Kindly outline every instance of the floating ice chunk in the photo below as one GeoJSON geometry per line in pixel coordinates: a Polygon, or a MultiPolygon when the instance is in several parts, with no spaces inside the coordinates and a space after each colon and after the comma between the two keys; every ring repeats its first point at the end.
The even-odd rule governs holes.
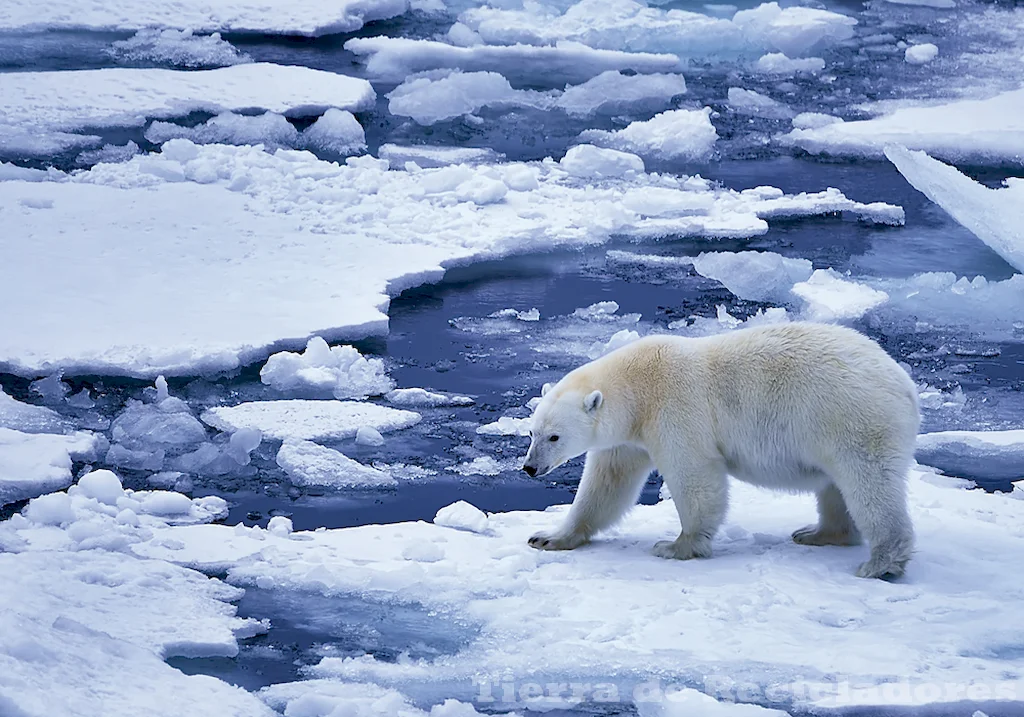
{"type": "Polygon", "coordinates": [[[405,13],[409,7],[408,0],[333,0],[329,2],[269,4],[262,0],[155,0],[141,4],[135,0],[105,0],[98,2],[65,4],[61,2],[39,5],[26,0],[7,0],[0,7],[0,29],[8,30],[31,29],[50,29],[108,31],[142,30],[150,28],[280,35],[318,36],[327,34],[352,32],[361,28],[364,23],[394,17],[405,13]]]}
{"type": "Polygon", "coordinates": [[[489,314],[487,318],[514,318],[518,320],[530,322],[539,321],[540,317],[540,311],[535,307],[524,311],[511,308],[503,309],[489,314]]]}
{"type": "Polygon", "coordinates": [[[72,483],[71,469],[73,460],[93,460],[102,440],[93,434],[80,432],[65,435],[24,433],[19,431],[0,427],[0,506],[68,487],[72,483]]]}
{"type": "Polygon", "coordinates": [[[434,407],[457,406],[468,406],[474,403],[473,399],[467,396],[446,394],[431,392],[421,388],[406,388],[404,389],[395,389],[386,394],[385,398],[394,405],[409,407],[434,407]]]}
{"type": "Polygon", "coordinates": [[[301,140],[303,145],[312,150],[338,155],[351,155],[363,151],[366,147],[364,130],[351,112],[333,108],[328,110],[302,133],[301,140]]]}
{"type": "Polygon", "coordinates": [[[678,331],[688,336],[710,336],[737,329],[776,324],[789,322],[790,318],[786,308],[772,307],[765,309],[760,309],[744,321],[730,314],[724,305],[717,305],[715,318],[692,316],[687,319],[671,322],[667,327],[673,331],[678,331]]]}
{"type": "Polygon", "coordinates": [[[488,518],[485,513],[466,501],[459,501],[439,509],[432,522],[436,525],[477,533],[486,533],[488,528],[488,518]]]}
{"type": "Polygon", "coordinates": [[[634,154],[612,149],[604,149],[591,145],[576,145],[569,149],[560,161],[560,166],[572,176],[586,178],[612,178],[619,177],[633,173],[644,173],[644,164],[642,159],[634,154]]]}
{"type": "Polygon", "coordinates": [[[476,434],[489,435],[506,435],[529,436],[532,420],[531,418],[515,418],[506,416],[502,416],[497,421],[479,426],[476,430],[476,434]]]}
{"type": "Polygon", "coordinates": [[[210,409],[202,414],[203,421],[219,430],[232,432],[242,429],[259,429],[264,437],[279,440],[334,440],[352,438],[361,426],[370,426],[384,433],[407,428],[419,422],[422,417],[417,413],[361,402],[326,400],[322,401],[293,399],[244,403],[233,407],[221,407],[210,409]]]}
{"type": "Polygon", "coordinates": [[[188,68],[213,68],[251,62],[251,58],[223,39],[219,33],[208,35],[195,35],[192,29],[177,30],[173,29],[140,29],[132,38],[112,43],[111,53],[116,59],[130,63],[153,62],[188,68]]]}
{"type": "Polygon", "coordinates": [[[499,179],[488,177],[477,177],[459,185],[455,190],[455,195],[458,200],[466,202],[471,202],[479,206],[494,204],[503,200],[508,192],[508,186],[499,179]]]}
{"type": "Polygon", "coordinates": [[[816,52],[852,38],[857,20],[834,12],[806,7],[794,6],[783,9],[775,2],[769,2],[752,9],[738,11],[731,22],[740,27],[750,40],[768,49],[774,49],[789,57],[800,57],[816,52]]]}
{"type": "Polygon", "coordinates": [[[785,105],[769,97],[750,90],[733,87],[728,89],[728,105],[735,111],[740,114],[760,116],[768,118],[778,119],[789,118],[793,116],[793,111],[785,105]]]}
{"type": "Polygon", "coordinates": [[[5,97],[0,112],[0,126],[29,127],[37,134],[77,130],[85,127],[142,126],[148,118],[160,119],[184,116],[195,111],[223,113],[256,108],[279,114],[311,114],[330,108],[358,111],[369,108],[375,102],[375,93],[367,81],[343,75],[296,66],[254,63],[216,69],[188,72],[160,69],[112,68],[94,70],[3,73],[0,77],[0,96],[5,97]]]}
{"type": "Polygon", "coordinates": [[[620,307],[618,303],[614,301],[601,301],[582,308],[578,308],[573,311],[572,317],[589,321],[602,321],[614,319],[620,307]]]}
{"type": "Polygon", "coordinates": [[[1005,188],[990,189],[964,175],[955,168],[933,159],[923,152],[910,151],[899,147],[888,147],[885,154],[909,182],[963,225],[1020,272],[1024,273],[1024,179],[1009,179],[1005,188]]]}
{"type": "Polygon", "coordinates": [[[880,157],[888,145],[901,145],[913,150],[922,150],[946,160],[956,162],[1005,163],[1024,164],[1024,88],[1000,94],[986,100],[958,100],[946,104],[923,107],[901,107],[890,113],[874,119],[837,123],[821,127],[795,130],[779,139],[785,144],[794,145],[814,154],[880,157]]]}
{"type": "Polygon", "coordinates": [[[758,59],[754,66],[757,71],[767,74],[789,76],[799,73],[807,73],[814,74],[824,69],[826,63],[822,58],[812,57],[800,59],[792,59],[781,53],[768,53],[758,59]]]}
{"type": "MultiPolygon", "coordinates": [[[[694,257],[642,254],[617,250],[610,250],[605,254],[609,261],[618,264],[635,264],[643,266],[662,267],[670,267],[675,268],[692,266],[694,257]]],[[[582,311],[577,308],[577,312],[582,311]]]]}
{"type": "Polygon", "coordinates": [[[691,260],[695,270],[702,275],[719,281],[738,297],[749,300],[771,302],[781,302],[787,299],[794,284],[808,280],[812,275],[813,265],[809,260],[787,258],[772,252],[745,251],[736,253],[728,252],[703,253],[691,260]]]}
{"type": "Polygon", "coordinates": [[[286,472],[293,483],[300,486],[321,486],[335,488],[356,488],[390,486],[396,483],[393,477],[379,470],[362,464],[335,450],[304,440],[285,440],[277,455],[276,462],[286,472]]]}
{"type": "Polygon", "coordinates": [[[515,68],[517,78],[542,79],[546,82],[582,82],[609,70],[634,70],[641,73],[670,72],[678,68],[679,60],[675,55],[639,53],[597,49],[575,42],[560,42],[552,46],[535,46],[523,44],[460,47],[432,40],[418,40],[406,38],[373,37],[351,39],[345,43],[345,49],[366,60],[366,70],[369,75],[381,80],[401,81],[413,73],[441,68],[457,68],[467,72],[483,71],[500,72],[515,68]]]}
{"type": "Polygon", "coordinates": [[[503,156],[488,148],[475,148],[425,145],[421,146],[404,146],[392,144],[382,144],[378,151],[379,158],[388,160],[394,168],[404,167],[407,162],[412,162],[421,168],[433,168],[464,164],[471,165],[499,161],[503,156]]]}
{"type": "Polygon", "coordinates": [[[355,443],[358,445],[371,446],[375,447],[383,445],[385,442],[383,435],[375,429],[369,426],[362,426],[357,431],[355,437],[355,443]]]}
{"type": "Polygon", "coordinates": [[[490,456],[480,456],[472,460],[452,467],[453,472],[463,476],[480,475],[492,476],[497,475],[506,470],[509,470],[509,466],[502,463],[490,456]]]}
{"type": "Polygon", "coordinates": [[[69,392],[70,389],[68,385],[62,381],[63,371],[59,372],[38,380],[34,381],[30,384],[30,390],[41,397],[47,402],[53,404],[57,404],[61,403],[69,392]]]}
{"type": "Polygon", "coordinates": [[[455,71],[439,77],[435,75],[408,79],[389,94],[389,110],[393,115],[410,117],[420,125],[430,125],[460,116],[474,113],[485,107],[531,107],[539,109],[551,109],[555,103],[555,97],[552,93],[513,89],[507,79],[496,72],[463,72],[455,71]]]}
{"type": "Polygon", "coordinates": [[[111,436],[114,441],[132,450],[153,451],[163,449],[182,450],[207,440],[206,428],[189,412],[188,407],[178,399],[168,398],[155,404],[146,404],[138,401],[130,400],[127,406],[111,423],[111,436]]]}
{"type": "Polygon", "coordinates": [[[166,449],[159,449],[151,451],[139,450],[133,450],[119,444],[112,444],[106,454],[103,462],[109,466],[133,470],[159,471],[163,469],[166,456],[166,449]]]}
{"type": "Polygon", "coordinates": [[[866,285],[844,279],[832,269],[819,269],[814,271],[808,279],[793,286],[792,292],[806,302],[805,312],[813,321],[829,321],[856,319],[889,300],[889,295],[866,285]]]}
{"type": "Polygon", "coordinates": [[[795,129],[814,129],[834,124],[844,122],[841,118],[826,114],[811,112],[798,113],[793,119],[792,124],[795,129]]]}
{"type": "Polygon", "coordinates": [[[921,65],[929,63],[938,56],[938,47],[934,44],[928,42],[908,47],[905,52],[905,61],[910,64],[915,65],[921,65]]]}
{"type": "Polygon", "coordinates": [[[394,387],[394,382],[387,376],[383,361],[378,358],[366,358],[354,347],[347,345],[331,347],[320,337],[316,336],[309,340],[303,353],[281,352],[271,355],[260,372],[261,381],[279,391],[305,393],[310,395],[333,396],[338,399],[353,398],[363,398],[385,394],[394,387]]]}
{"type": "Polygon", "coordinates": [[[606,342],[598,341],[592,344],[587,354],[589,358],[595,359],[633,342],[640,338],[640,334],[632,330],[624,329],[617,332],[606,342]]]}
{"type": "Polygon", "coordinates": [[[155,144],[161,144],[169,140],[184,138],[198,144],[209,144],[262,145],[271,150],[281,147],[293,147],[298,143],[299,133],[283,116],[272,112],[268,112],[254,116],[238,115],[230,112],[215,116],[203,124],[193,127],[185,127],[173,123],[158,121],[152,123],[145,133],[146,140],[155,144]]]}
{"type": "MultiPolygon", "coordinates": [[[[84,135],[53,131],[42,133],[28,125],[17,125],[6,122],[0,116],[0,153],[11,157],[47,159],[54,155],[77,149],[95,146],[101,144],[101,137],[94,135],[84,135]]],[[[11,177],[11,169],[0,172],[6,179],[26,177],[11,177]]],[[[31,181],[41,181],[40,175],[35,174],[31,181]]],[[[49,169],[54,172],[58,170],[49,169]]]]}
{"type": "Polygon", "coordinates": [[[916,455],[920,462],[946,470],[948,463],[953,462],[955,468],[962,470],[972,463],[983,468],[987,474],[997,472],[1012,480],[1024,478],[1024,429],[998,431],[945,431],[918,435],[916,455]]]}
{"type": "Polygon", "coordinates": [[[283,537],[287,536],[293,532],[293,522],[287,517],[278,515],[270,518],[266,529],[271,533],[283,537]]]}
{"type": "Polygon", "coordinates": [[[51,409],[21,402],[6,394],[0,385],[0,428],[8,428],[17,430],[24,433],[63,433],[70,425],[67,420],[51,409]]]}
{"type": "Polygon", "coordinates": [[[602,73],[582,84],[567,87],[556,103],[557,107],[574,117],[585,117],[597,114],[613,114],[644,109],[648,107],[660,109],[669,104],[673,98],[686,93],[685,78],[679,74],[643,74],[625,75],[617,71],[611,70],[602,73]]]}
{"type": "Polygon", "coordinates": [[[140,147],[133,141],[129,141],[124,145],[107,144],[99,149],[84,151],[76,158],[76,164],[80,166],[89,166],[100,163],[118,163],[125,162],[141,152],[140,147]]]}
{"type": "Polygon", "coordinates": [[[580,134],[580,139],[599,146],[636,154],[646,159],[700,161],[707,159],[713,150],[718,135],[710,120],[711,108],[699,110],[670,110],[657,115],[650,120],[633,122],[624,129],[612,131],[598,130],[587,130],[580,134]]]}

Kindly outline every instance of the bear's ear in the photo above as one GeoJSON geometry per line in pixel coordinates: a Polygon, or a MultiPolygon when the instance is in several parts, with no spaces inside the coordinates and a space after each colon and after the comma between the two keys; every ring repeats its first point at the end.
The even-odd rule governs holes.
{"type": "Polygon", "coordinates": [[[584,407],[587,412],[594,412],[603,404],[603,395],[599,390],[595,390],[586,396],[584,400],[584,407]]]}
{"type": "Polygon", "coordinates": [[[549,383],[544,383],[541,389],[541,397],[546,396],[553,386],[553,384],[549,383]]]}

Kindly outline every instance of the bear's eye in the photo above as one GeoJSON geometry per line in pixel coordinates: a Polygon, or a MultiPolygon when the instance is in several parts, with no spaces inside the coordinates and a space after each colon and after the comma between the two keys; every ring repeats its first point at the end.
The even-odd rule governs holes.
{"type": "Polygon", "coordinates": [[[561,438],[557,435],[551,435],[549,439],[550,442],[556,442],[561,438]]]}

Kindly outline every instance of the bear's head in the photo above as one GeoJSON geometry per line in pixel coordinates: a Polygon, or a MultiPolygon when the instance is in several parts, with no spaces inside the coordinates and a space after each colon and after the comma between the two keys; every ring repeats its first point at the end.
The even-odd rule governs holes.
{"type": "Polygon", "coordinates": [[[542,390],[542,399],[535,410],[531,424],[531,444],[524,462],[523,470],[532,477],[545,475],[569,460],[585,453],[597,443],[598,415],[604,398],[600,390],[585,390],[564,381],[553,387],[546,383],[542,390]]]}

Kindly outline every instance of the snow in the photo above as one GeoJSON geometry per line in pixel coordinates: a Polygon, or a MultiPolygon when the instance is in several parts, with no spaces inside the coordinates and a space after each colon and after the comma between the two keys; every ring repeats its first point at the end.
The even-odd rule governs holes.
{"type": "Polygon", "coordinates": [[[338,399],[378,396],[389,392],[394,386],[394,382],[387,376],[383,361],[378,358],[366,358],[354,347],[346,345],[331,347],[322,337],[316,336],[308,341],[303,353],[282,352],[271,355],[260,372],[261,381],[279,391],[289,393],[304,393],[313,396],[332,396],[338,399]]]}
{"type": "Polygon", "coordinates": [[[132,0],[87,0],[68,3],[59,1],[42,5],[26,0],[6,0],[0,7],[0,30],[48,29],[109,31],[140,30],[149,28],[191,30],[198,32],[227,32],[316,36],[334,33],[345,33],[357,30],[366,22],[398,16],[408,10],[408,0],[325,0],[315,3],[267,3],[261,0],[158,0],[142,3],[132,0]]]}
{"type": "Polygon", "coordinates": [[[701,275],[719,281],[735,295],[743,299],[767,302],[783,302],[787,300],[794,285],[808,280],[812,274],[812,263],[805,259],[793,259],[771,252],[744,251],[740,252],[717,252],[703,253],[691,260],[694,268],[701,275]]]}
{"type": "Polygon", "coordinates": [[[659,114],[647,121],[634,121],[624,129],[612,131],[598,130],[586,130],[580,135],[580,139],[599,146],[636,154],[645,159],[666,160],[701,161],[707,159],[712,152],[718,135],[710,120],[711,108],[699,110],[670,110],[659,114]]]}
{"type": "Polygon", "coordinates": [[[924,43],[908,47],[905,52],[905,61],[910,64],[915,65],[921,65],[929,63],[937,57],[939,53],[938,47],[934,44],[930,43],[924,43]]]}
{"type": "Polygon", "coordinates": [[[460,22],[483,42],[493,46],[523,43],[534,45],[553,45],[560,42],[579,42],[594,48],[635,52],[671,53],[687,58],[757,53],[776,51],[795,57],[822,50],[852,37],[856,20],[834,12],[800,7],[781,8],[775,1],[737,12],[732,19],[716,19],[703,14],[676,9],[664,10],[631,0],[580,0],[562,8],[556,5],[526,4],[524,9],[485,6],[470,9],[460,15],[460,22]]]}
{"type": "Polygon", "coordinates": [[[438,510],[433,520],[434,525],[481,534],[486,533],[488,528],[488,517],[484,512],[465,501],[459,501],[438,510]]]}
{"type": "Polygon", "coordinates": [[[451,395],[433,392],[420,388],[393,389],[384,397],[391,403],[398,406],[411,407],[424,407],[428,408],[454,406],[466,406],[471,405],[475,402],[471,397],[458,395],[451,395]]]}
{"type": "Polygon", "coordinates": [[[586,146],[573,147],[561,162],[457,165],[428,170],[396,171],[372,157],[349,158],[344,165],[322,161],[304,152],[209,145],[173,139],[157,154],[138,156],[123,164],[102,164],[59,182],[0,181],[0,204],[5,205],[5,230],[24,239],[6,249],[0,269],[0,305],[20,305],[0,336],[0,365],[6,371],[35,377],[57,371],[140,376],[213,374],[260,361],[274,351],[297,349],[313,334],[334,341],[386,333],[388,295],[442,276],[446,265],[552,248],[601,243],[613,236],[752,237],[768,231],[767,217],[798,217],[846,210],[871,221],[902,224],[903,210],[890,205],[853,203],[836,190],[790,196],[764,188],[734,192],[693,177],[644,174],[639,157],[586,146]],[[76,242],[70,243],[54,227],[76,226],[76,242]],[[51,291],[34,291],[44,281],[51,291]]]}
{"type": "Polygon", "coordinates": [[[343,488],[362,488],[391,486],[396,483],[395,479],[386,473],[362,464],[337,451],[306,440],[285,440],[277,455],[276,462],[287,473],[293,484],[301,486],[323,486],[336,489],[343,488]]]}
{"type": "Polygon", "coordinates": [[[429,684],[458,699],[471,697],[480,676],[531,675],[541,684],[570,681],[584,670],[589,682],[608,682],[622,691],[650,679],[663,686],[697,686],[720,698],[781,702],[831,709],[862,698],[898,679],[906,701],[945,702],[946,693],[925,688],[939,684],[961,689],[976,681],[993,689],[1013,686],[997,677],[1007,669],[1006,651],[1016,644],[1016,602],[1005,598],[1021,590],[1015,566],[1024,560],[1023,503],[1006,495],[963,490],[965,483],[915,468],[909,479],[909,502],[919,539],[905,579],[890,583],[857,579],[852,572],[867,548],[804,547],[789,540],[790,531],[815,519],[814,496],[792,496],[734,482],[726,525],[714,539],[714,558],[675,563],[650,556],[651,544],[678,532],[678,518],[672,502],[636,507],[621,525],[587,547],[571,552],[535,552],[525,544],[531,533],[556,527],[565,509],[487,515],[485,534],[421,522],[306,533],[308,541],[275,540],[268,551],[270,536],[218,526],[181,527],[168,530],[184,547],[173,551],[152,543],[134,545],[135,553],[194,566],[221,565],[232,584],[369,594],[383,590],[387,598],[469,617],[479,630],[457,654],[395,662],[366,658],[324,657],[308,676],[370,682],[393,688],[429,684]],[[443,561],[409,563],[406,549],[443,540],[443,561]]]}
{"type": "Polygon", "coordinates": [[[759,72],[773,75],[790,76],[800,73],[814,74],[824,70],[825,62],[822,58],[812,57],[800,59],[792,59],[781,53],[768,53],[759,58],[753,65],[754,69],[759,72]]]}
{"type": "Polygon", "coordinates": [[[0,427],[0,506],[68,487],[72,481],[72,460],[93,460],[102,440],[94,434],[80,431],[65,435],[42,433],[26,433],[13,429],[0,427]]]}
{"type": "Polygon", "coordinates": [[[441,68],[458,68],[465,72],[489,71],[503,73],[513,66],[517,77],[543,78],[547,81],[584,82],[604,72],[612,70],[633,70],[640,73],[670,72],[678,68],[679,59],[673,54],[637,53],[597,49],[575,42],[560,42],[551,46],[535,46],[522,44],[461,47],[434,40],[381,37],[353,38],[345,43],[345,49],[361,58],[365,58],[367,75],[383,81],[403,81],[409,74],[441,68]]]}
{"type": "Polygon", "coordinates": [[[835,123],[820,127],[795,130],[779,139],[784,143],[794,145],[814,154],[849,156],[881,157],[885,148],[890,145],[899,145],[915,150],[922,150],[947,161],[1024,165],[1024,88],[981,100],[969,99],[922,107],[906,106],[874,119],[835,123]]]}
{"type": "Polygon", "coordinates": [[[974,234],[1019,271],[1024,273],[1024,179],[1010,179],[1004,188],[990,189],[976,182],[952,167],[935,160],[923,152],[910,151],[900,147],[887,147],[886,155],[909,182],[974,234]]]}
{"type": "Polygon", "coordinates": [[[110,52],[118,60],[124,62],[156,62],[184,68],[211,68],[252,62],[250,57],[240,52],[217,33],[209,35],[197,35],[190,29],[141,29],[129,39],[114,42],[110,52]]]}
{"type": "Polygon", "coordinates": [[[418,413],[367,403],[350,401],[289,399],[243,403],[236,406],[212,408],[202,414],[202,421],[222,431],[234,432],[244,429],[257,429],[266,437],[277,440],[337,440],[354,437],[361,426],[369,426],[381,432],[389,432],[410,427],[422,419],[418,413]]]}
{"type": "Polygon", "coordinates": [[[796,284],[792,288],[792,292],[806,302],[805,310],[810,320],[821,321],[849,320],[859,318],[869,311],[887,302],[889,298],[887,293],[856,282],[845,279],[832,269],[819,269],[814,271],[807,280],[796,284]]]}
{"type": "Polygon", "coordinates": [[[555,104],[572,117],[588,117],[596,114],[611,115],[653,106],[660,110],[675,97],[686,93],[686,84],[683,75],[658,73],[625,75],[618,71],[608,70],[581,84],[567,87],[555,104]]]}
{"type": "MultiPolygon", "coordinates": [[[[182,117],[196,111],[218,113],[256,109],[291,115],[316,115],[329,108],[357,111],[372,107],[376,95],[367,80],[301,67],[259,63],[249,63],[216,69],[187,72],[163,69],[110,68],[105,69],[43,72],[17,72],[0,74],[0,94],[5,100],[0,109],[0,129],[61,140],[61,133],[92,127],[141,126],[149,119],[182,117]]],[[[19,146],[16,137],[12,142],[15,149],[19,146]]]]}
{"type": "Polygon", "coordinates": [[[14,429],[26,433],[62,433],[69,427],[69,423],[56,412],[49,408],[25,403],[16,400],[7,394],[0,385],[0,428],[14,429]]]}
{"type": "Polygon", "coordinates": [[[485,107],[533,107],[539,109],[551,109],[556,99],[551,93],[513,89],[508,80],[496,72],[460,72],[456,71],[439,76],[427,76],[410,78],[387,95],[389,99],[388,108],[392,115],[409,117],[421,125],[429,125],[464,115],[473,114],[485,107]]]}

